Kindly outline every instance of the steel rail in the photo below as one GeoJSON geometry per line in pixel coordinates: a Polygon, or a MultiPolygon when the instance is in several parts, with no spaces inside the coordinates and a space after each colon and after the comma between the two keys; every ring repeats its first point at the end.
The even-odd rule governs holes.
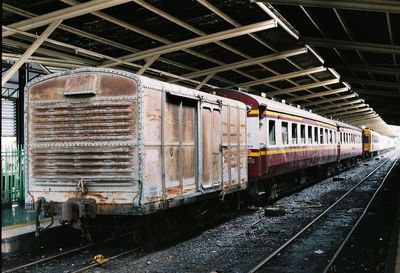
{"type": "Polygon", "coordinates": [[[376,196],[385,183],[392,170],[395,166],[398,161],[398,158],[399,154],[397,154],[397,158],[396,159],[386,174],[378,188],[376,190],[368,203],[360,216],[354,225],[345,238],[340,246],[331,259],[329,263],[323,272],[323,273],[327,273],[335,261],[345,245],[348,241],[355,230],[358,226],[362,219],[363,219],[376,196]]]}
{"type": "MultiPolygon", "coordinates": [[[[137,247],[123,252],[114,256],[107,258],[105,258],[109,261],[113,260],[125,255],[129,254],[133,252],[141,249],[141,247],[137,247]]],[[[88,269],[99,266],[99,264],[94,262],[93,263],[85,267],[79,269],[75,271],[70,272],[72,273],[77,273],[82,272],[88,269]]]]}
{"type": "Polygon", "coordinates": [[[50,260],[64,256],[75,252],[89,248],[94,246],[93,242],[89,244],[73,249],[69,250],[65,252],[58,254],[45,258],[39,260],[23,265],[10,269],[1,272],[5,273],[14,272],[19,270],[22,269],[36,265],[50,260]]]}
{"type": "MultiPolygon", "coordinates": [[[[29,263],[13,268],[9,269],[5,271],[1,271],[4,273],[14,272],[29,267],[57,258],[65,256],[72,253],[87,249],[96,245],[97,244],[91,243],[84,245],[67,251],[51,256],[29,263]]],[[[128,235],[132,233],[126,233],[119,235],[121,236],[115,237],[110,237],[104,240],[104,242],[108,242],[113,240],[117,238],[123,237],[128,235]]]]}
{"type": "Polygon", "coordinates": [[[373,170],[354,186],[343,195],[325,210],[304,227],[292,237],[289,239],[272,253],[253,268],[247,272],[249,273],[253,273],[257,271],[284,249],[289,245],[301,235],[309,228],[315,223],[329,212],[340,202],[348,195],[357,188],[365,181],[370,177],[378,170],[389,161],[391,157],[389,156],[387,159],[373,170]]]}

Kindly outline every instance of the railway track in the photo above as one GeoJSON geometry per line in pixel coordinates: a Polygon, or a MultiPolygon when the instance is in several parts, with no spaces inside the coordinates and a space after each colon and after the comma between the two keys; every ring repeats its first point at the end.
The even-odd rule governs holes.
{"type": "MultiPolygon", "coordinates": [[[[132,259],[140,258],[148,253],[148,251],[144,251],[143,247],[134,246],[130,245],[121,250],[119,246],[113,249],[108,249],[94,250],[89,253],[88,249],[94,247],[91,243],[56,255],[10,269],[2,272],[19,272],[27,270],[32,267],[36,265],[45,264],[42,266],[46,267],[50,263],[60,263],[56,260],[69,255],[73,256],[68,258],[68,263],[74,263],[75,265],[68,268],[66,265],[66,269],[64,272],[72,273],[83,272],[99,266],[99,263],[93,261],[92,257],[98,253],[101,253],[105,255],[109,263],[127,255],[133,254],[132,259]],[[85,257],[74,261],[75,257],[80,255],[85,257]],[[86,249],[86,253],[82,254],[85,251],[86,249]]],[[[378,166],[361,181],[359,182],[343,196],[326,210],[325,215],[338,204],[341,200],[347,196],[353,191],[377,172],[386,166],[390,163],[390,157],[378,166]]],[[[283,245],[270,255],[271,257],[263,264],[267,263],[283,251],[288,246],[317,221],[321,219],[324,215],[320,215],[316,217],[311,225],[309,224],[300,231],[295,238],[291,238],[283,245]]],[[[206,227],[213,224],[208,223],[200,228],[196,227],[192,229],[188,229],[183,232],[166,236],[155,244],[159,245],[167,241],[173,241],[175,237],[187,236],[188,233],[195,233],[196,231],[208,229],[206,227]]],[[[264,265],[260,265],[262,266],[253,268],[251,272],[262,270],[264,265]]],[[[42,272],[53,272],[54,268],[50,267],[42,272]]],[[[41,268],[36,267],[34,271],[40,270],[41,268]]],[[[144,242],[148,244],[152,242],[144,242]]],[[[350,237],[351,234],[347,236],[350,237]]]]}
{"type": "Polygon", "coordinates": [[[367,212],[369,207],[384,184],[391,171],[398,161],[399,152],[395,152],[376,167],[345,193],[327,208],[306,225],[292,237],[287,240],[279,247],[255,266],[248,271],[250,273],[266,271],[266,266],[275,258],[284,256],[282,254],[285,249],[292,245],[303,236],[307,232],[309,236],[309,230],[325,217],[332,213],[336,207],[346,201],[346,197],[348,197],[365,183],[371,180],[378,179],[380,180],[379,186],[376,189],[366,205],[363,209],[361,214],[355,223],[333,255],[329,260],[322,272],[328,272],[343,248],[367,212]],[[376,178],[374,175],[390,164],[390,166],[383,176],[376,178]]]}
{"type": "MultiPolygon", "coordinates": [[[[38,259],[34,261],[24,264],[2,271],[4,273],[18,272],[22,270],[25,270],[31,267],[39,265],[59,259],[68,257],[70,255],[78,255],[82,252],[92,248],[96,248],[96,244],[92,243],[89,243],[82,246],[76,247],[63,252],[58,254],[48,256],[48,257],[38,259]]],[[[111,242],[115,240],[116,238],[116,237],[109,237],[104,240],[105,243],[111,242]]],[[[125,233],[121,235],[117,237],[117,238],[122,238],[130,235],[132,233],[125,233]]],[[[98,265],[97,263],[93,265],[98,265]]]]}
{"type": "Polygon", "coordinates": [[[204,231],[213,226],[219,224],[223,221],[223,217],[215,218],[211,217],[212,219],[200,222],[202,224],[192,224],[193,226],[176,231],[166,231],[165,235],[142,241],[138,244],[133,233],[125,233],[116,238],[132,235],[132,240],[131,244],[128,240],[117,240],[113,237],[104,240],[107,244],[97,245],[92,243],[71,249],[62,253],[54,255],[8,269],[1,271],[5,273],[18,272],[54,272],[57,270],[67,273],[75,273],[84,272],[90,269],[98,267],[103,265],[101,261],[99,262],[92,258],[100,254],[104,257],[100,258],[105,260],[104,265],[130,254],[133,255],[131,259],[139,258],[149,253],[153,249],[172,242],[180,241],[184,238],[186,238],[204,231]]]}

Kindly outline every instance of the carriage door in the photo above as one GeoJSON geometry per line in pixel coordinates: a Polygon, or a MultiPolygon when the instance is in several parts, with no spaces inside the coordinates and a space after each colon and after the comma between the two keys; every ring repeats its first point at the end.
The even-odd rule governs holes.
{"type": "Polygon", "coordinates": [[[200,178],[202,189],[218,186],[221,184],[222,178],[222,172],[221,165],[222,161],[220,148],[221,146],[221,110],[218,105],[206,104],[201,105],[201,135],[200,143],[201,150],[199,154],[200,172],[200,178]]]}

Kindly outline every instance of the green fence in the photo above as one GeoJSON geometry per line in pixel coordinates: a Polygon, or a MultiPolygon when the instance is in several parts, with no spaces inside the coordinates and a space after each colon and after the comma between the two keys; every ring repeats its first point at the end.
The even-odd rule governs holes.
{"type": "Polygon", "coordinates": [[[24,202],[24,176],[25,172],[24,159],[24,151],[22,147],[17,147],[13,146],[5,149],[1,151],[1,184],[2,204],[10,204],[16,202],[24,202]]]}

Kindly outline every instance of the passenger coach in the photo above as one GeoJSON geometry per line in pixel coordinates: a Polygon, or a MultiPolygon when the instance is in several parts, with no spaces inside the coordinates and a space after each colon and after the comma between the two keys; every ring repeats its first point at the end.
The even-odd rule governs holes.
{"type": "Polygon", "coordinates": [[[338,161],[337,136],[337,126],[336,122],[313,113],[279,102],[240,91],[219,89],[212,91],[217,95],[238,100],[248,105],[247,123],[248,131],[248,145],[249,175],[250,187],[254,185],[253,191],[258,195],[267,191],[273,195],[277,195],[286,188],[294,185],[282,185],[285,183],[275,181],[277,176],[294,172],[299,170],[303,170],[303,175],[294,177],[301,184],[305,179],[305,169],[338,161]],[[266,189],[264,182],[268,180],[267,186],[274,189],[266,189]]]}

